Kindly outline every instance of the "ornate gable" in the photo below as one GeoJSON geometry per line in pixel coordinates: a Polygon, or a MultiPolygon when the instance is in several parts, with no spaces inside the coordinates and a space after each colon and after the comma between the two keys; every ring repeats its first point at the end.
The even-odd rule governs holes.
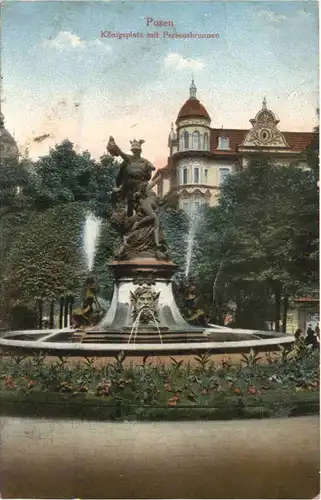
{"type": "Polygon", "coordinates": [[[273,112],[268,109],[265,97],[262,103],[262,108],[256,115],[255,119],[249,120],[253,127],[246,135],[244,140],[240,145],[239,149],[244,148],[255,148],[259,147],[270,148],[289,148],[291,147],[287,142],[283,134],[278,130],[277,125],[280,122],[276,118],[273,112]]]}

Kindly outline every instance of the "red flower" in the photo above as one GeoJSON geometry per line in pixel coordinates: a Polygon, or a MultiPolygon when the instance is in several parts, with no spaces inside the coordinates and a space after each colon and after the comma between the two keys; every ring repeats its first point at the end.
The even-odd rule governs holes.
{"type": "Polygon", "coordinates": [[[8,389],[15,389],[16,387],[16,385],[14,381],[12,376],[6,376],[5,379],[5,387],[8,389]]]}
{"type": "Polygon", "coordinates": [[[251,394],[256,394],[257,391],[256,391],[255,387],[251,385],[248,390],[248,393],[251,394]]]}
{"type": "Polygon", "coordinates": [[[240,388],[236,387],[234,389],[234,393],[238,394],[242,393],[241,392],[240,388]]]}

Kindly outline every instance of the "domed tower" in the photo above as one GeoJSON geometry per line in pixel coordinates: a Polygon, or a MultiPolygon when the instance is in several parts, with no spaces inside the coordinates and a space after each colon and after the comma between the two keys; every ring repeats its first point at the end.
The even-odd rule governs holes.
{"type": "Polygon", "coordinates": [[[10,133],[6,129],[4,125],[4,116],[0,110],[0,162],[9,159],[18,159],[19,155],[19,151],[16,142],[10,133]]]}
{"type": "Polygon", "coordinates": [[[205,108],[196,97],[197,89],[193,78],[189,89],[190,95],[189,99],[183,105],[178,114],[176,122],[178,142],[178,152],[194,150],[195,151],[209,151],[210,147],[210,126],[211,120],[207,111],[205,108]]]}
{"type": "Polygon", "coordinates": [[[210,155],[211,119],[206,109],[196,96],[197,89],[193,78],[189,90],[189,97],[180,109],[176,121],[176,133],[174,130],[173,124],[169,138],[170,155],[174,171],[176,189],[179,197],[179,206],[185,210],[189,210],[194,206],[198,206],[208,202],[211,195],[208,188],[208,160],[210,155]]]}

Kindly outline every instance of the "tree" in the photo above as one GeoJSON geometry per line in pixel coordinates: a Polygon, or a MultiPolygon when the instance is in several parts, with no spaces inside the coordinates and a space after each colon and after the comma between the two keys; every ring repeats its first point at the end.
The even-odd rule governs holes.
{"type": "Polygon", "coordinates": [[[318,282],[318,233],[317,224],[318,204],[317,187],[312,169],[302,169],[296,164],[288,166],[276,165],[260,155],[244,170],[228,178],[222,189],[219,206],[213,210],[202,246],[205,254],[201,262],[200,270],[208,282],[210,275],[213,285],[213,303],[215,310],[220,295],[244,301],[244,291],[249,290],[253,296],[253,287],[255,283],[264,300],[268,298],[265,289],[273,292],[275,300],[275,316],[276,330],[280,328],[281,304],[283,298],[283,329],[286,329],[286,314],[290,297],[298,293],[311,281],[318,282]]]}
{"type": "Polygon", "coordinates": [[[183,274],[186,262],[186,235],[188,231],[188,217],[182,210],[170,208],[161,211],[160,216],[161,224],[166,242],[167,243],[171,260],[177,265],[179,269],[178,274],[183,274]]]}
{"type": "Polygon", "coordinates": [[[86,152],[79,154],[75,151],[72,143],[67,140],[51,149],[49,154],[39,159],[35,164],[30,179],[28,192],[34,201],[34,208],[41,211],[62,204],[77,202],[90,202],[93,208],[102,216],[107,207],[115,177],[116,167],[111,157],[102,157],[101,162],[98,163],[90,157],[90,153],[86,152]]]}

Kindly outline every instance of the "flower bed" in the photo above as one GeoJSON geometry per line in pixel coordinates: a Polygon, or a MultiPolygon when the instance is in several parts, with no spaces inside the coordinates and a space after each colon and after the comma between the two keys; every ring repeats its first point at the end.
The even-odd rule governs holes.
{"type": "Polygon", "coordinates": [[[171,366],[153,366],[146,357],[141,365],[124,366],[124,356],[120,356],[112,363],[97,363],[95,358],[85,359],[83,363],[71,365],[65,357],[50,363],[45,357],[2,357],[0,365],[1,370],[0,383],[0,412],[4,414],[72,417],[102,419],[133,419],[150,420],[173,419],[214,419],[271,417],[315,413],[319,412],[319,351],[313,351],[301,345],[296,345],[291,351],[281,350],[279,354],[267,355],[264,364],[260,356],[253,351],[248,355],[244,355],[241,363],[233,365],[227,360],[214,365],[206,355],[195,358],[196,366],[171,358],[171,366]]]}

